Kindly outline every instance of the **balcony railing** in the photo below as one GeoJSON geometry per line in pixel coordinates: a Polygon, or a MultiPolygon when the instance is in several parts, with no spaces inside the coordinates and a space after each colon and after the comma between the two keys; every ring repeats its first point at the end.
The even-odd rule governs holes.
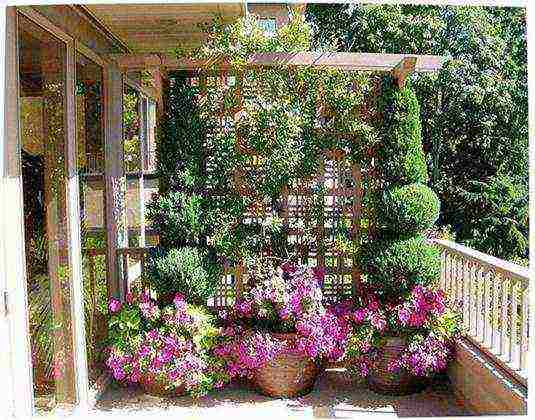
{"type": "Polygon", "coordinates": [[[449,303],[458,309],[461,315],[464,334],[483,351],[515,377],[525,384],[527,376],[529,300],[529,270],[525,267],[496,258],[450,241],[436,240],[436,245],[441,249],[442,267],[440,281],[441,286],[447,293],[449,303]]]}

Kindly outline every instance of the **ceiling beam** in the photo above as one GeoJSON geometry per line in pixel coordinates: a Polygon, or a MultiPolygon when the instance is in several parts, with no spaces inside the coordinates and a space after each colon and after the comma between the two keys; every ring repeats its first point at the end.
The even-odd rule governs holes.
{"type": "Polygon", "coordinates": [[[76,5],[69,5],[75,12],[85,19],[113,43],[119,46],[124,52],[128,53],[132,52],[131,48],[123,41],[123,39],[116,34],[105,24],[90,10],[86,6],[82,5],[76,5]]]}

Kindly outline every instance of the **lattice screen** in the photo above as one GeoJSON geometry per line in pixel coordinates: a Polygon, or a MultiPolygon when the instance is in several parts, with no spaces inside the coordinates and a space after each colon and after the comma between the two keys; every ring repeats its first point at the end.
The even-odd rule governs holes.
{"type": "MultiPolygon", "coordinates": [[[[283,205],[282,215],[285,225],[312,224],[310,217],[313,202],[312,185],[324,187],[324,201],[321,210],[320,223],[314,227],[314,241],[310,247],[301,245],[301,231],[290,228],[288,242],[297,244],[301,260],[313,266],[325,267],[326,275],[323,290],[325,300],[332,302],[339,301],[351,296],[360,278],[359,269],[349,255],[335,246],[335,238],[342,220],[350,220],[350,225],[345,229],[356,243],[365,242],[371,228],[371,215],[362,209],[370,206],[363,206],[364,191],[373,184],[373,177],[369,176],[372,167],[363,168],[350,162],[341,150],[333,150],[324,152],[319,172],[311,179],[302,180],[286,188],[281,198],[283,205]]],[[[215,307],[224,307],[232,304],[243,286],[243,268],[227,266],[219,289],[208,305],[215,307]]],[[[201,96],[205,88],[214,89],[224,95],[227,88],[236,84],[236,77],[222,74],[217,76],[197,77],[190,77],[192,85],[201,86],[201,96]]],[[[222,106],[219,121],[222,126],[233,123],[236,108],[225,111],[222,106]]],[[[259,220],[270,208],[258,209],[254,213],[246,214],[246,218],[259,220]]],[[[251,154],[251,166],[255,157],[251,154]]]]}

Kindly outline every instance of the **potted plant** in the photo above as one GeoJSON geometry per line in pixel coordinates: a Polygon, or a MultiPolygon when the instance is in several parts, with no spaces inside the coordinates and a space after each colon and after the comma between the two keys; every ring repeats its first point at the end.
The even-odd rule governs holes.
{"type": "Polygon", "coordinates": [[[370,291],[363,293],[359,298],[356,305],[349,307],[344,311],[343,316],[351,326],[346,352],[346,357],[352,361],[350,365],[353,371],[367,380],[370,389],[382,394],[395,395],[404,395],[421,391],[435,374],[445,371],[453,356],[452,340],[458,331],[457,322],[457,314],[446,308],[444,292],[423,286],[416,286],[408,294],[386,304],[380,302],[376,294],[370,291]]]}
{"type": "Polygon", "coordinates": [[[194,396],[202,396],[212,389],[222,387],[226,379],[221,373],[217,360],[212,355],[211,351],[216,342],[214,339],[218,333],[212,318],[203,308],[186,303],[182,295],[176,294],[172,304],[161,307],[145,293],[140,294],[128,294],[124,304],[113,298],[108,305],[111,315],[109,325],[107,365],[116,380],[124,384],[139,383],[147,393],[162,396],[190,394],[194,396]]]}
{"type": "Polygon", "coordinates": [[[275,258],[259,257],[249,266],[247,280],[248,287],[244,293],[237,301],[227,320],[227,326],[223,330],[220,345],[214,350],[214,354],[224,360],[229,378],[248,378],[261,393],[275,397],[291,397],[304,394],[310,391],[313,387],[323,361],[335,361],[343,356],[349,326],[323,305],[321,287],[324,274],[321,270],[287,262],[281,262],[275,258]]]}
{"type": "Polygon", "coordinates": [[[383,80],[380,110],[384,117],[378,154],[378,167],[382,180],[382,191],[376,191],[378,223],[378,233],[361,247],[357,254],[364,281],[352,315],[353,332],[348,347],[348,357],[355,357],[355,368],[367,378],[370,388],[378,392],[390,394],[408,394],[424,387],[428,378],[445,369],[452,356],[451,341],[457,331],[456,315],[445,307],[444,293],[437,288],[441,264],[439,251],[425,239],[424,233],[433,226],[439,216],[440,204],[438,197],[427,185],[427,171],[421,136],[420,110],[416,96],[409,86],[399,87],[388,77],[383,80]]]}

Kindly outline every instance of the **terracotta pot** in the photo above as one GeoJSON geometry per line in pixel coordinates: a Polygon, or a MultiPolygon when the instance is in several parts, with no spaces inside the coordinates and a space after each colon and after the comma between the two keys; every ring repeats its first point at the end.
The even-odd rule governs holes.
{"type": "MultiPolygon", "coordinates": [[[[303,395],[309,393],[313,388],[320,369],[319,363],[306,356],[289,353],[285,353],[279,355],[265,366],[256,372],[253,381],[255,386],[262,394],[273,397],[283,397],[288,398],[303,395]]],[[[286,340],[295,340],[296,334],[275,334],[271,334],[276,338],[286,340]]]]}
{"type": "Polygon", "coordinates": [[[184,386],[179,387],[175,389],[166,389],[166,383],[157,379],[153,377],[147,376],[142,376],[139,382],[145,393],[154,396],[163,397],[182,396],[186,394],[184,386]]]}
{"type": "Polygon", "coordinates": [[[389,372],[388,368],[390,361],[397,360],[406,347],[406,339],[399,337],[388,337],[383,350],[383,354],[377,361],[367,377],[368,386],[371,390],[380,394],[389,395],[406,395],[422,391],[428,384],[428,380],[411,374],[403,369],[397,372],[389,372]]]}

